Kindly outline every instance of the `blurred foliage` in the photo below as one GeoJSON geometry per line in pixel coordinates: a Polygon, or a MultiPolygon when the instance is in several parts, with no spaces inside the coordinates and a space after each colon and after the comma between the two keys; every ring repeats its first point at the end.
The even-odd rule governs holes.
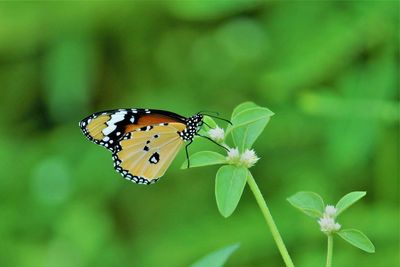
{"type": "MultiPolygon", "coordinates": [[[[235,214],[228,219],[219,216],[214,197],[214,179],[216,167],[179,170],[185,156],[182,152],[159,183],[147,187],[129,183],[113,170],[110,154],[106,150],[88,142],[79,130],[78,121],[93,112],[120,107],[140,107],[164,109],[187,115],[203,110],[216,110],[227,118],[235,106],[243,101],[253,101],[272,110],[276,114],[254,147],[261,159],[252,171],[271,208],[272,213],[297,266],[322,266],[325,258],[325,236],[319,232],[317,223],[299,214],[285,199],[299,190],[314,191],[332,202],[347,192],[358,190],[369,192],[366,198],[340,219],[342,226],[355,225],[369,236],[376,246],[376,254],[367,254],[340,242],[335,243],[333,262],[335,266],[399,266],[399,208],[398,204],[399,154],[399,3],[395,1],[312,1],[308,2],[248,1],[174,1],[141,2],[0,2],[0,123],[0,168],[0,266],[145,266],[188,266],[203,255],[232,243],[241,242],[241,247],[228,262],[227,266],[279,266],[283,264],[251,193],[247,189],[235,214]]],[[[213,146],[206,140],[197,140],[190,148],[192,153],[213,146]]]]}

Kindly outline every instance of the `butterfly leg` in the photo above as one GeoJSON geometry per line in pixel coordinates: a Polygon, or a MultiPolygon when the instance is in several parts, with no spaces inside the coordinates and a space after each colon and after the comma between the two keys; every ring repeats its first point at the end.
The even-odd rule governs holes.
{"type": "Polygon", "coordinates": [[[193,140],[191,140],[185,147],[186,156],[188,164],[187,167],[188,169],[190,166],[190,161],[188,151],[188,146],[192,144],[193,140]]]}

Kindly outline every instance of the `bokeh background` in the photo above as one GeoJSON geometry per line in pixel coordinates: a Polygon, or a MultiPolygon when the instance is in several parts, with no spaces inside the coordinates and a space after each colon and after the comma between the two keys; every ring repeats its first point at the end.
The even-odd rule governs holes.
{"type": "MultiPolygon", "coordinates": [[[[113,170],[110,152],[85,140],[78,126],[79,120],[96,111],[125,107],[143,107],[169,110],[188,116],[200,110],[218,110],[223,117],[229,117],[234,107],[244,101],[253,101],[277,113],[254,146],[261,159],[252,170],[267,201],[296,266],[324,266],[326,241],[316,223],[290,206],[286,198],[298,191],[309,190],[321,194],[327,203],[334,204],[342,195],[355,190],[367,190],[367,196],[341,216],[339,221],[344,228],[358,228],[367,234],[376,246],[376,254],[366,254],[336,237],[334,247],[334,266],[399,266],[399,194],[399,4],[394,1],[280,2],[274,1],[190,1],[105,2],[76,2],[0,3],[0,170],[0,266],[77,266],[187,266],[209,252],[239,241],[241,246],[226,266],[284,266],[250,191],[246,189],[236,212],[228,220],[219,215],[214,199],[214,178],[217,167],[180,170],[184,157],[183,150],[165,176],[154,186],[140,186],[125,181],[113,170]]],[[[203,140],[197,140],[190,150],[219,149],[203,140]]]]}

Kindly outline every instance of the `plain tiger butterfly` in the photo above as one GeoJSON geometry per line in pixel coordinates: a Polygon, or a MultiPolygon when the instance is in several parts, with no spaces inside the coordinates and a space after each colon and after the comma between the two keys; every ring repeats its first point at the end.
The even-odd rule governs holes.
{"type": "Polygon", "coordinates": [[[140,184],[151,184],[155,182],[164,174],[182,146],[186,143],[186,154],[188,158],[187,146],[191,144],[203,124],[203,116],[200,112],[188,118],[168,111],[149,109],[118,109],[95,113],[80,121],[79,126],[86,137],[91,141],[106,148],[111,151],[115,170],[120,173],[123,177],[133,182],[140,184]]]}

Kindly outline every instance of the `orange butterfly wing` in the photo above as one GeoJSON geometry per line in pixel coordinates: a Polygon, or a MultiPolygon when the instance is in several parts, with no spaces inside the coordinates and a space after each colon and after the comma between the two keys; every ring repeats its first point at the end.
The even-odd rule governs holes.
{"type": "Polygon", "coordinates": [[[112,151],[117,144],[117,142],[121,140],[126,133],[134,131],[148,125],[171,122],[183,122],[185,118],[177,114],[170,112],[158,110],[140,109],[119,109],[117,110],[113,110],[94,113],[90,116],[82,120],[79,124],[80,127],[85,136],[91,141],[99,145],[103,146],[112,151]]]}
{"type": "Polygon", "coordinates": [[[79,125],[82,131],[89,140],[108,149],[113,152],[114,168],[119,172],[127,179],[140,184],[150,184],[155,182],[164,174],[181,147],[187,141],[191,142],[202,123],[203,116],[199,114],[186,118],[175,113],[161,110],[141,109],[120,109],[94,113],[81,121],[79,125]]]}
{"type": "Polygon", "coordinates": [[[177,132],[183,131],[187,126],[182,123],[175,123],[165,123],[141,128],[127,134],[118,144],[113,155],[115,169],[123,175],[126,179],[143,184],[149,184],[153,183],[163,176],[172,161],[176,156],[181,147],[183,146],[184,142],[177,132]]]}

